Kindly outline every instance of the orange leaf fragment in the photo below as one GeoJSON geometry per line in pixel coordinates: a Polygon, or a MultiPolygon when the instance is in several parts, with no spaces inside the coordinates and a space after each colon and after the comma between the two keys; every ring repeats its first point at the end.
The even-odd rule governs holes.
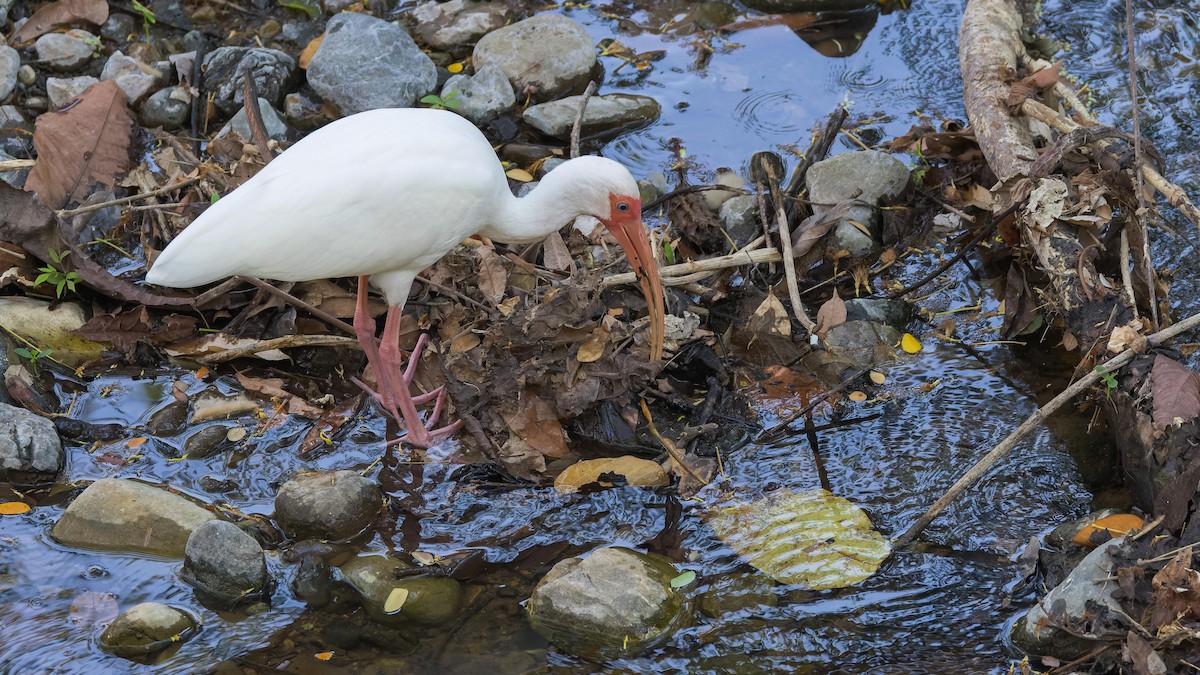
{"type": "Polygon", "coordinates": [[[1141,529],[1144,524],[1144,519],[1132,514],[1114,514],[1094,521],[1081,529],[1072,539],[1073,543],[1093,548],[1095,544],[1090,540],[1093,534],[1099,532],[1106,532],[1114,538],[1121,537],[1141,529]]]}
{"type": "Polygon", "coordinates": [[[23,502],[4,502],[0,504],[0,515],[18,515],[26,513],[30,511],[31,507],[27,504],[23,502]]]}
{"type": "Polygon", "coordinates": [[[203,380],[209,373],[208,367],[201,367],[195,371],[195,377],[199,380],[203,380]]]}
{"type": "Polygon", "coordinates": [[[321,661],[329,661],[334,656],[334,652],[330,651],[321,652],[314,654],[315,658],[321,661]]]}
{"type": "Polygon", "coordinates": [[[148,439],[145,437],[137,437],[132,439],[131,439],[125,444],[127,448],[135,448],[140,446],[144,444],[148,439]]]}
{"type": "Polygon", "coordinates": [[[309,42],[300,53],[298,60],[299,67],[306,70],[315,54],[320,46],[325,36],[324,33],[309,42]]]}

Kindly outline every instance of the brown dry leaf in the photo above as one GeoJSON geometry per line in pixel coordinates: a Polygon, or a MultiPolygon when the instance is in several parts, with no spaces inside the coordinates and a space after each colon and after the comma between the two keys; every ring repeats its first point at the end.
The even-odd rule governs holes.
{"type": "Polygon", "coordinates": [[[474,249],[480,261],[478,280],[478,286],[481,292],[493,303],[499,303],[504,297],[508,280],[508,273],[500,258],[491,247],[479,246],[474,249]]]}
{"type": "MultiPolygon", "coordinates": [[[[323,279],[298,283],[290,292],[300,299],[338,318],[345,319],[353,317],[356,309],[357,301],[356,293],[345,289],[330,280],[323,279]]],[[[387,309],[386,303],[374,296],[368,296],[368,309],[371,316],[375,317],[384,314],[387,309]]]]}
{"type": "Polygon", "coordinates": [[[854,205],[854,201],[849,201],[838,204],[828,211],[810,216],[803,221],[797,228],[793,236],[793,256],[798,258],[808,253],[849,211],[854,205]]]}
{"type": "Polygon", "coordinates": [[[313,39],[304,47],[299,56],[298,63],[299,67],[306,70],[315,54],[319,48],[325,36],[324,33],[313,39]]]}
{"type": "Polygon", "coordinates": [[[1200,375],[1189,369],[1171,358],[1158,354],[1155,358],[1151,374],[1153,402],[1153,419],[1155,426],[1162,428],[1188,423],[1200,415],[1200,375]]]}
{"type": "Polygon", "coordinates": [[[621,457],[586,460],[575,463],[563,471],[554,481],[554,487],[560,492],[566,493],[576,491],[587,485],[597,483],[605,487],[611,487],[619,476],[627,485],[655,487],[669,485],[668,476],[657,462],[626,455],[621,457]]]}
{"type": "Polygon", "coordinates": [[[516,412],[501,413],[511,432],[527,445],[546,457],[557,458],[566,455],[568,451],[562,426],[553,407],[543,399],[528,396],[516,412]]]}
{"type": "Polygon", "coordinates": [[[757,381],[759,393],[754,397],[759,400],[766,400],[793,401],[800,406],[805,406],[819,395],[825,393],[826,389],[818,379],[807,373],[796,370],[783,365],[775,365],[765,368],[767,376],[757,381]]]}
{"type": "Polygon", "coordinates": [[[332,439],[345,423],[353,419],[357,413],[364,399],[364,393],[349,398],[328,411],[324,412],[313,426],[306,433],[299,446],[299,452],[301,456],[309,456],[315,450],[324,445],[332,446],[332,439]]]}
{"type": "Polygon", "coordinates": [[[110,342],[120,351],[130,355],[138,342],[145,342],[153,344],[164,344],[177,341],[195,334],[197,322],[195,318],[176,314],[164,318],[157,329],[152,327],[148,311],[144,305],[117,315],[97,315],[72,332],[95,341],[110,342]]]}
{"type": "Polygon", "coordinates": [[[1152,579],[1155,600],[1152,604],[1152,616],[1149,628],[1159,628],[1183,619],[1200,619],[1200,572],[1190,567],[1192,558],[1191,550],[1185,547],[1161,570],[1152,579]]]}
{"type": "Polygon", "coordinates": [[[840,297],[836,289],[835,289],[831,298],[821,305],[817,313],[817,324],[816,333],[823,340],[829,330],[846,322],[847,318],[847,309],[845,303],[840,297]]]}
{"type": "Polygon", "coordinates": [[[40,7],[12,36],[9,42],[14,45],[34,39],[50,31],[57,26],[84,23],[98,26],[107,21],[109,10],[106,0],[59,0],[40,7]]]}
{"type": "Polygon", "coordinates": [[[561,235],[557,231],[551,233],[543,242],[543,264],[548,269],[556,271],[567,271],[573,268],[573,260],[561,235]]]}
{"type": "Polygon", "coordinates": [[[309,403],[301,397],[291,394],[283,389],[284,382],[283,378],[260,378],[237,373],[237,379],[247,392],[259,395],[270,399],[277,398],[281,401],[286,401],[288,413],[316,419],[323,417],[325,412],[323,409],[309,403]]]}
{"type": "Polygon", "coordinates": [[[125,95],[113,81],[102,81],[88,88],[80,97],[79,102],[60,112],[47,112],[37,117],[33,140],[38,157],[25,184],[25,191],[35,192],[44,204],[51,208],[62,208],[70,201],[82,201],[91,193],[96,182],[111,189],[119,176],[129,170],[131,136],[134,123],[125,95]]]}
{"type": "Polygon", "coordinates": [[[580,363],[591,363],[597,361],[602,357],[609,338],[609,330],[603,325],[598,325],[591,333],[587,339],[581,344],[578,352],[576,358],[580,363]]]}
{"type": "Polygon", "coordinates": [[[752,335],[751,344],[760,336],[774,334],[790,338],[791,332],[791,324],[787,312],[782,303],[773,293],[768,292],[767,296],[754,312],[749,321],[748,328],[752,335]]]}

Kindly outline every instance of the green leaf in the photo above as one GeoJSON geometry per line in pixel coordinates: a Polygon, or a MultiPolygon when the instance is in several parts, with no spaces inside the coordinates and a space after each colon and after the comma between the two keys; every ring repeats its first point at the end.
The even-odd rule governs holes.
{"type": "Polygon", "coordinates": [[[301,11],[307,14],[310,19],[315,20],[321,16],[321,10],[316,0],[280,0],[279,5],[292,9],[301,11]]]}
{"type": "Polygon", "coordinates": [[[210,205],[216,203],[220,198],[221,197],[215,192],[211,194],[210,199],[210,205]]]}
{"type": "Polygon", "coordinates": [[[867,515],[854,504],[825,490],[817,489],[802,492],[778,491],[752,503],[740,503],[715,509],[709,514],[708,523],[720,539],[747,559],[751,565],[781,583],[798,584],[813,590],[840,588],[859,583],[871,577],[892,551],[889,542],[874,530],[867,515]]]}
{"type": "Polygon", "coordinates": [[[670,241],[664,241],[663,248],[664,246],[664,257],[667,263],[672,265],[675,264],[675,258],[674,254],[673,247],[670,241]]]}
{"type": "Polygon", "coordinates": [[[691,584],[695,579],[697,575],[694,571],[688,570],[670,580],[670,586],[675,589],[683,588],[691,584]]]}
{"type": "Polygon", "coordinates": [[[456,109],[462,106],[462,101],[455,99],[448,99],[443,101],[443,104],[447,107],[456,109]]]}
{"type": "Polygon", "coordinates": [[[46,282],[50,279],[51,272],[44,272],[44,273],[35,278],[34,285],[36,287],[46,282]]]}
{"type": "Polygon", "coordinates": [[[419,102],[428,104],[433,105],[440,105],[443,101],[441,97],[435,94],[429,94],[419,99],[419,102]]]}
{"type": "Polygon", "coordinates": [[[34,360],[36,357],[33,352],[26,348],[23,347],[14,349],[14,353],[23,358],[30,360],[34,360]]]}

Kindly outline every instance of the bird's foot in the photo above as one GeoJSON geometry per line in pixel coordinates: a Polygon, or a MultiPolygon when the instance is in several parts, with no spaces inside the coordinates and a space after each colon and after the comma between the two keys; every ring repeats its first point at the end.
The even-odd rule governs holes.
{"type": "Polygon", "coordinates": [[[397,404],[397,396],[385,396],[355,376],[350,379],[366,393],[394,419],[405,424],[406,428],[405,434],[388,444],[408,443],[422,449],[427,449],[448,437],[460,429],[463,423],[459,420],[439,428],[433,428],[440,417],[444,405],[446,394],[445,386],[441,386],[432,391],[414,396],[406,390],[398,395],[410,397],[413,407],[434,401],[434,408],[423,422],[418,416],[415,421],[408,420],[397,404]]]}

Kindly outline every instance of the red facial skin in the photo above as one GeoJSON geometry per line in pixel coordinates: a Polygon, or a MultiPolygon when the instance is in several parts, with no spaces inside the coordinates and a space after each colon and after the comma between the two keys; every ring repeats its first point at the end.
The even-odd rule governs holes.
{"type": "Polygon", "coordinates": [[[664,297],[657,265],[641,215],[641,204],[639,196],[612,194],[610,198],[610,216],[606,219],[600,219],[624,250],[636,276],[648,304],[651,321],[651,343],[650,360],[658,360],[662,358],[663,349],[665,312],[664,297]]]}

